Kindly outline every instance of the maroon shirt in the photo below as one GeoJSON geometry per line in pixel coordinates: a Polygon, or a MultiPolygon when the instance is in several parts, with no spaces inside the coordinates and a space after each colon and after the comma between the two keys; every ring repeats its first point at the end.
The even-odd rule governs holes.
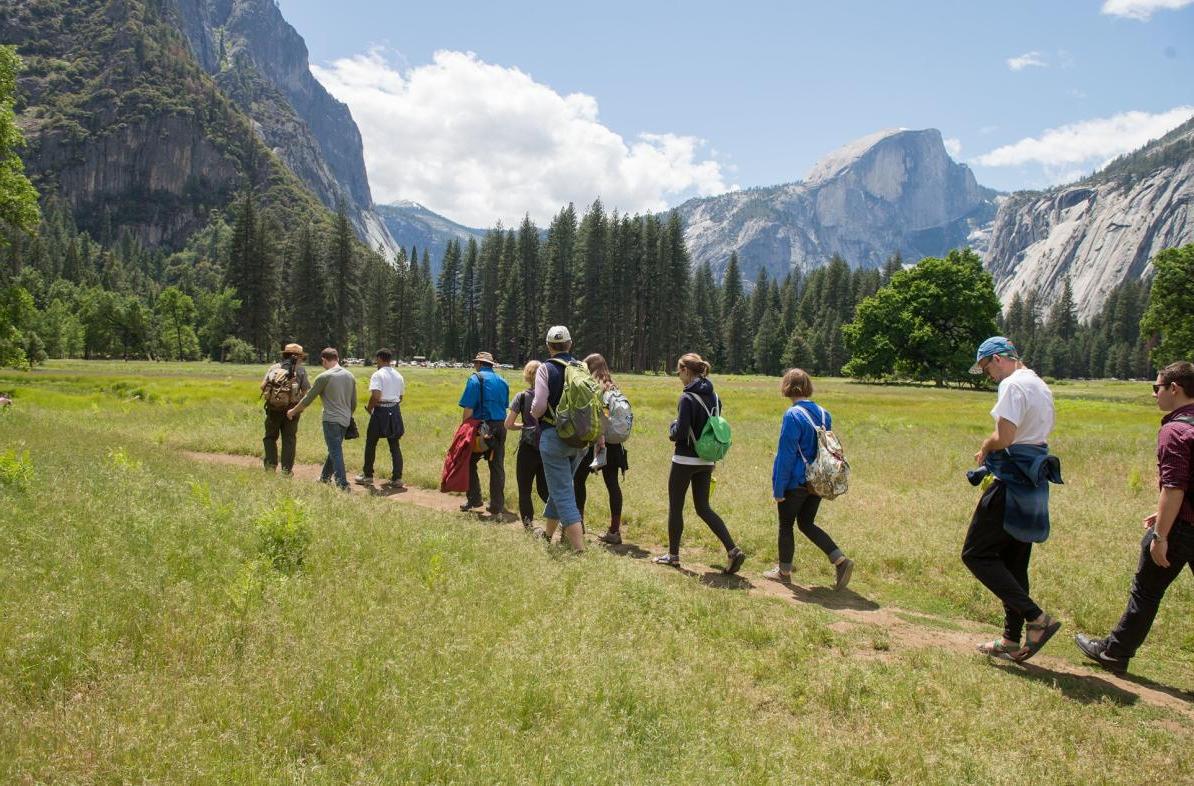
{"type": "Polygon", "coordinates": [[[1159,486],[1163,488],[1180,488],[1186,492],[1178,519],[1194,524],[1194,458],[1194,424],[1174,420],[1179,416],[1194,417],[1194,403],[1176,409],[1164,416],[1158,436],[1158,446],[1157,450],[1159,486]]]}

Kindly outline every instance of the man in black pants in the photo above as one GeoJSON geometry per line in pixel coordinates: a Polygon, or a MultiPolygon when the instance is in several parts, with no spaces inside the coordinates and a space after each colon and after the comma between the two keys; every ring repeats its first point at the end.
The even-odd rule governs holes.
{"type": "Polygon", "coordinates": [[[997,402],[990,414],[995,421],[995,430],[984,440],[974,458],[983,469],[974,471],[972,483],[989,474],[995,477],[981,497],[971,521],[962,552],[963,562],[978,580],[1000,599],[1005,609],[1005,624],[1002,638],[978,645],[978,650],[993,657],[1020,662],[1032,657],[1058,630],[1061,624],[1045,614],[1029,595],[1028,567],[1033,543],[1043,542],[1049,535],[1048,504],[1048,482],[1060,482],[1060,472],[1055,459],[1048,455],[1047,441],[1055,421],[1052,393],[1039,377],[1019,361],[1017,349],[1007,338],[995,336],[981,343],[971,373],[985,374],[999,384],[997,402]],[[1024,627],[1028,629],[1023,647],[1020,642],[1024,627]]]}
{"type": "Polygon", "coordinates": [[[281,472],[288,477],[292,472],[295,459],[299,418],[287,418],[287,409],[298,403],[311,387],[308,375],[303,363],[306,356],[301,345],[290,343],[284,347],[280,361],[272,366],[266,373],[260,387],[265,400],[265,431],[263,439],[263,463],[266,470],[272,472],[279,466],[278,441],[281,437],[281,472]],[[280,392],[271,396],[275,389],[291,392],[287,396],[280,392]]]}
{"type": "Polygon", "coordinates": [[[478,470],[478,464],[484,458],[490,469],[490,500],[487,511],[495,517],[505,514],[504,495],[505,472],[504,465],[506,430],[504,420],[509,401],[509,387],[505,380],[494,371],[495,361],[490,352],[480,352],[473,360],[474,372],[469,378],[459,403],[464,421],[475,418],[482,421],[482,427],[488,431],[488,449],[481,453],[475,453],[471,456],[469,475],[469,488],[465,503],[459,507],[466,512],[482,506],[483,502],[478,470]]]}
{"type": "Polygon", "coordinates": [[[1127,607],[1116,627],[1104,640],[1078,634],[1075,642],[1085,655],[1110,671],[1122,673],[1147,637],[1167,588],[1186,566],[1194,573],[1194,364],[1183,361],[1170,364],[1161,370],[1153,387],[1153,394],[1161,411],[1166,413],[1159,431],[1157,452],[1160,493],[1156,511],[1144,520],[1146,532],[1141,545],[1141,552],[1127,607]]]}

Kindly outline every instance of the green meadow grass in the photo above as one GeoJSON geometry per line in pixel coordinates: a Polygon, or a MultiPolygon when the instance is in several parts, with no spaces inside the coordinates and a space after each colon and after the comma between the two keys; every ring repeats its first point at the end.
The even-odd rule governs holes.
{"type": "MultiPolygon", "coordinates": [[[[957,558],[976,494],[962,476],[989,424],[993,393],[818,381],[817,399],[831,410],[855,471],[849,495],[822,506],[821,522],[858,563],[852,590],[925,626],[923,647],[894,647],[884,631],[863,626],[839,633],[833,611],[718,588],[594,549],[577,559],[505,528],[487,528],[471,520],[185,459],[180,449],[260,455],[259,369],[214,364],[72,363],[0,375],[0,388],[17,402],[0,415],[0,778],[7,782],[881,783],[1172,782],[1194,779],[1190,716],[1152,707],[1097,679],[993,666],[981,657],[933,647],[934,614],[965,624],[1000,622],[999,607],[957,558]]],[[[1053,537],[1033,554],[1033,595],[1067,625],[1046,653],[1080,663],[1069,637],[1078,630],[1103,633],[1121,613],[1138,551],[1140,520],[1155,504],[1154,438],[1158,415],[1144,383],[1057,384],[1058,426],[1052,445],[1068,482],[1053,489],[1053,537]]],[[[754,579],[776,556],[770,467],[783,401],[773,378],[715,378],[736,438],[713,501],[750,557],[744,570],[754,579]]],[[[673,378],[621,377],[637,416],[625,489],[628,540],[651,545],[666,542],[667,426],[680,388],[673,378]]],[[[467,371],[404,370],[406,482],[437,487],[442,454],[460,417],[456,403],[467,371]]],[[[1133,672],[1182,691],[1194,691],[1194,584],[1185,575],[1174,584],[1133,672]]],[[[720,546],[689,508],[684,553],[707,563],[720,562],[720,546]]],[[[833,572],[812,545],[798,541],[796,579],[826,586],[833,572]]],[[[323,452],[317,406],[300,423],[299,461],[320,462],[323,452]]],[[[599,530],[607,513],[604,488],[590,479],[588,528],[599,530]]],[[[361,446],[348,446],[350,471],[359,470],[361,446]]],[[[514,505],[512,451],[507,496],[514,505]]]]}

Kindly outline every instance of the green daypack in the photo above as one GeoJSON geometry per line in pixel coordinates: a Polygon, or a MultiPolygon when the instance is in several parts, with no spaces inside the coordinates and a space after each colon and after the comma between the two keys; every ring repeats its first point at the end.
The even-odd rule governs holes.
{"type": "Polygon", "coordinates": [[[573,447],[587,447],[596,442],[601,435],[602,389],[585,364],[579,361],[568,361],[552,358],[548,361],[558,364],[564,371],[564,382],[561,397],[551,416],[558,436],[567,445],[573,447]]]}
{"type": "Polygon", "coordinates": [[[690,428],[689,435],[693,442],[695,451],[698,457],[707,461],[721,461],[732,445],[732,437],[730,425],[727,420],[720,415],[720,399],[715,394],[715,405],[712,411],[705,405],[701,397],[694,393],[685,393],[701,407],[707,415],[707,419],[699,437],[694,437],[690,428]]]}

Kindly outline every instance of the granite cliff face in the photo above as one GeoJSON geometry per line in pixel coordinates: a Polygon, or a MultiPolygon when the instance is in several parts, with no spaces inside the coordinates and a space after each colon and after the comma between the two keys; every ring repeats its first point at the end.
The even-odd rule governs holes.
{"type": "Polygon", "coordinates": [[[941,255],[952,248],[968,244],[982,250],[984,237],[982,229],[996,213],[995,192],[978,185],[968,167],[950,160],[938,130],[917,131],[895,130],[881,132],[853,142],[816,163],[804,181],[692,200],[677,208],[686,224],[685,237],[694,263],[709,262],[717,272],[724,268],[731,252],[737,251],[747,281],[763,266],[774,277],[782,277],[792,269],[808,270],[824,264],[836,253],[855,266],[879,266],[897,250],[907,260],[941,255]]]}
{"type": "Polygon", "coordinates": [[[400,246],[408,250],[413,244],[421,257],[425,249],[429,254],[433,272],[438,273],[448,241],[455,239],[465,246],[471,237],[479,242],[485,237],[486,230],[467,227],[456,223],[413,201],[402,201],[397,203],[376,206],[376,211],[385,224],[390,234],[400,246]]]}
{"type": "Polygon", "coordinates": [[[1081,320],[1094,316],[1114,287],[1126,280],[1150,276],[1152,256],[1164,249],[1194,242],[1194,118],[1171,133],[1078,183],[1041,192],[1019,192],[1002,203],[992,229],[985,263],[996,280],[997,291],[1005,305],[1018,293],[1040,292],[1048,303],[1060,292],[1065,278],[1069,277],[1081,320]]]}
{"type": "Polygon", "coordinates": [[[252,118],[262,140],[329,209],[335,209],[340,198],[344,200],[360,236],[372,247],[381,246],[391,257],[397,248],[374,209],[364,162],[361,135],[346,105],[334,99],[310,73],[306,44],[271,0],[172,0],[178,25],[187,38],[196,59],[240,109],[252,118]]]}
{"type": "Polygon", "coordinates": [[[79,226],[106,243],[125,230],[149,246],[177,247],[208,221],[211,210],[222,210],[245,183],[254,183],[264,203],[277,209],[284,224],[319,211],[319,203],[332,209],[342,195],[362,239],[391,253],[396,248],[372,206],[357,129],[346,108],[324,92],[308,71],[305,45],[269,0],[71,0],[32,0],[0,6],[0,43],[14,43],[26,66],[20,77],[17,117],[29,144],[21,153],[31,178],[45,198],[58,198],[71,207],[79,226]]]}

